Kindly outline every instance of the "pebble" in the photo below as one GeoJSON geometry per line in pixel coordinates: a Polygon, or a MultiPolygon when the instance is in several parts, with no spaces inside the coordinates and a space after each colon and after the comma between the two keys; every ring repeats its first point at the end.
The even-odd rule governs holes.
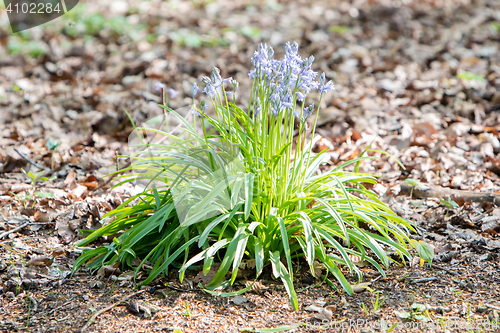
{"type": "Polygon", "coordinates": [[[128,12],[129,8],[129,6],[127,2],[122,0],[114,0],[110,5],[109,9],[111,13],[121,15],[119,14],[124,14],[128,12]]]}

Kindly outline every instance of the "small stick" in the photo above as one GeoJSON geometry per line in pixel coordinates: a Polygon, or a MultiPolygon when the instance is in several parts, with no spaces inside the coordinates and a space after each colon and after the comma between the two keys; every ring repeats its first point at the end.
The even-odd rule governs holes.
{"type": "Polygon", "coordinates": [[[71,299],[64,303],[60,306],[51,310],[48,314],[49,315],[61,308],[65,306],[71,302],[75,297],[72,297],[71,299]]]}
{"type": "Polygon", "coordinates": [[[15,147],[14,146],[14,150],[24,159],[32,165],[41,170],[44,170],[44,168],[39,166],[33,161],[26,156],[22,153],[15,147]]]}
{"type": "Polygon", "coordinates": [[[146,291],[146,289],[144,289],[137,292],[131,294],[126,297],[120,301],[116,302],[113,304],[98,311],[94,314],[80,331],[81,332],[87,332],[87,328],[93,323],[98,316],[112,309],[119,304],[124,302],[131,298],[132,297],[142,293],[146,291]]]}
{"type": "MultiPolygon", "coordinates": [[[[107,179],[106,182],[100,185],[91,191],[94,192],[105,187],[107,185],[116,177],[125,171],[121,171],[121,172],[115,174],[107,179]]],[[[128,168],[131,164],[129,161],[123,168],[124,169],[128,168]]],[[[118,169],[118,166],[117,167],[118,169]]]]}
{"type": "Polygon", "coordinates": [[[437,277],[433,277],[429,278],[424,278],[416,279],[412,280],[412,284],[420,283],[423,282],[427,282],[437,280],[437,277]]]}
{"type": "Polygon", "coordinates": [[[186,289],[179,288],[169,285],[167,285],[166,288],[169,288],[176,291],[183,292],[188,292],[199,291],[203,291],[203,289],[196,288],[186,289]]]}
{"type": "Polygon", "coordinates": [[[478,202],[482,203],[487,202],[491,202],[497,205],[500,205],[500,194],[492,193],[485,193],[445,188],[438,186],[434,186],[427,184],[422,184],[418,186],[412,186],[408,184],[400,183],[401,189],[398,195],[408,195],[411,193],[417,198],[443,198],[448,196],[452,199],[457,198],[462,198],[466,201],[471,202],[478,202]]]}
{"type": "Polygon", "coordinates": [[[496,310],[500,311],[500,307],[494,306],[495,305],[485,304],[486,307],[496,310]]]}
{"type": "Polygon", "coordinates": [[[22,229],[28,225],[30,224],[30,222],[26,222],[20,226],[10,230],[1,234],[0,235],[0,239],[1,239],[10,234],[17,231],[22,229]]]}
{"type": "Polygon", "coordinates": [[[433,267],[437,268],[446,272],[452,275],[455,275],[456,276],[460,274],[456,272],[443,267],[439,266],[435,264],[434,263],[433,267]]]}
{"type": "Polygon", "coordinates": [[[31,296],[28,296],[28,300],[33,304],[33,309],[32,307],[31,311],[36,312],[37,312],[38,308],[38,304],[36,300],[31,296]]]}

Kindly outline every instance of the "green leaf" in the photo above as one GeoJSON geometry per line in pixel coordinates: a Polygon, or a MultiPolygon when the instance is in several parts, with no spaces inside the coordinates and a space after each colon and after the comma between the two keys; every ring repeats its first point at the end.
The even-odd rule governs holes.
{"type": "Polygon", "coordinates": [[[422,241],[420,241],[412,240],[412,244],[415,248],[419,256],[420,257],[429,263],[430,266],[432,266],[432,261],[434,257],[434,247],[429,244],[422,241]]]}
{"type": "Polygon", "coordinates": [[[418,180],[410,178],[406,178],[408,179],[405,179],[404,183],[412,186],[420,186],[422,183],[418,180]]]}
{"type": "Polygon", "coordinates": [[[60,141],[59,140],[56,144],[52,139],[48,138],[50,139],[46,142],[46,147],[50,150],[54,150],[59,146],[60,146],[62,142],[60,141]]]}
{"type": "Polygon", "coordinates": [[[409,319],[411,316],[411,314],[405,311],[394,311],[395,314],[399,317],[403,319],[409,319]]]}
{"type": "Polygon", "coordinates": [[[466,81],[474,81],[485,82],[485,78],[483,76],[470,72],[465,71],[458,74],[457,73],[457,78],[462,79],[466,81]]]}
{"type": "Polygon", "coordinates": [[[253,201],[253,194],[254,174],[252,173],[249,173],[245,174],[245,198],[244,217],[246,221],[249,218],[253,201]]]}
{"type": "Polygon", "coordinates": [[[411,306],[412,311],[419,312],[423,312],[427,309],[426,305],[415,303],[414,302],[411,306]]]}
{"type": "Polygon", "coordinates": [[[441,198],[440,201],[441,204],[449,208],[459,208],[460,206],[453,200],[449,199],[445,199],[441,198]]]}
{"type": "Polygon", "coordinates": [[[284,283],[285,289],[287,290],[293,310],[298,310],[298,303],[297,296],[295,292],[293,284],[291,275],[283,264],[280,260],[279,251],[274,251],[276,252],[270,253],[270,257],[273,270],[275,277],[280,277],[284,283]]]}

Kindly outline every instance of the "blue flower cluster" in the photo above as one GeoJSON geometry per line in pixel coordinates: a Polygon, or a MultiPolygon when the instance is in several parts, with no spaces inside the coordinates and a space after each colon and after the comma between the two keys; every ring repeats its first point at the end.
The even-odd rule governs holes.
{"type": "MultiPolygon", "coordinates": [[[[319,90],[321,94],[334,89],[332,81],[325,82],[326,80],[324,72],[320,77],[319,83],[316,79],[318,73],[312,70],[312,65],[314,61],[314,56],[303,59],[298,55],[298,43],[287,43],[285,47],[285,57],[281,60],[274,59],[274,50],[266,45],[260,45],[252,58],[252,62],[255,68],[249,72],[249,78],[258,80],[268,94],[267,98],[263,102],[269,102],[271,114],[277,115],[286,109],[293,109],[296,101],[303,102],[309,93],[313,90],[319,90]]],[[[312,105],[304,109],[303,115],[305,119],[312,114],[314,106],[312,105]]],[[[300,117],[300,112],[295,111],[294,114],[300,117]]]]}
{"type": "MultiPolygon", "coordinates": [[[[276,116],[285,110],[290,110],[297,117],[301,117],[306,120],[314,111],[314,104],[297,111],[295,109],[296,101],[304,102],[308,94],[313,90],[317,90],[322,94],[334,89],[333,81],[325,82],[326,78],[324,73],[320,75],[319,81],[315,80],[319,74],[311,69],[314,61],[314,56],[303,59],[298,55],[298,43],[287,43],[285,47],[285,57],[281,60],[274,59],[274,49],[262,43],[258,48],[251,60],[255,68],[249,72],[249,78],[257,80],[258,90],[266,93],[255,100],[254,115],[258,116],[263,106],[276,116]]],[[[235,92],[239,84],[231,78],[222,79],[219,69],[214,67],[210,78],[206,76],[201,79],[205,84],[203,92],[215,101],[217,94],[217,88],[223,87],[223,83],[232,83],[235,92]]],[[[192,91],[193,97],[198,91],[198,87],[194,83],[192,91]]],[[[225,95],[233,95],[230,91],[225,95]]]]}

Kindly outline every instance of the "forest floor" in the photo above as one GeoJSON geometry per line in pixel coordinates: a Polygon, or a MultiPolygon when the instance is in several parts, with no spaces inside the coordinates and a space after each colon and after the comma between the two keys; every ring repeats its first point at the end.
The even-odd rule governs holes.
{"type": "MultiPolygon", "coordinates": [[[[4,9],[0,11],[0,250],[0,331],[5,332],[147,332],[151,331],[230,332],[276,328],[289,331],[362,332],[481,332],[500,331],[500,198],[500,2],[493,0],[366,0],[352,1],[327,0],[275,2],[241,0],[229,1],[171,1],[105,0],[97,2],[82,1],[72,12],[42,28],[11,36],[4,9]],[[287,41],[298,41],[302,56],[315,55],[317,68],[333,80],[337,89],[323,100],[318,133],[323,137],[317,149],[329,148],[332,166],[356,157],[374,140],[372,148],[385,151],[401,161],[406,171],[385,154],[361,164],[360,170],[380,175],[380,183],[372,188],[400,215],[414,222],[418,232],[411,237],[433,245],[435,256],[432,267],[415,260],[405,266],[392,263],[384,277],[371,267],[360,267],[371,289],[348,295],[300,270],[294,274],[300,309],[292,312],[282,283],[264,275],[257,289],[235,298],[214,297],[187,283],[182,286],[172,274],[164,289],[134,289],[130,275],[107,271],[93,275],[81,269],[71,277],[72,265],[82,250],[71,246],[80,237],[77,230],[98,228],[101,216],[123,202],[136,189],[125,185],[110,189],[117,181],[104,177],[128,162],[112,158],[127,153],[127,138],[133,128],[122,110],[127,109],[138,124],[161,113],[159,93],[152,88],[157,80],[181,93],[168,102],[175,109],[190,104],[191,83],[217,66],[224,76],[240,81],[240,91],[249,91],[248,73],[252,53],[261,41],[272,45],[280,56],[287,41]],[[55,179],[30,183],[21,168],[55,179]],[[412,191],[408,182],[419,185],[412,191]]],[[[239,289],[247,281],[239,279],[233,287],[239,289]]],[[[195,282],[194,271],[187,281],[195,282]]]]}

